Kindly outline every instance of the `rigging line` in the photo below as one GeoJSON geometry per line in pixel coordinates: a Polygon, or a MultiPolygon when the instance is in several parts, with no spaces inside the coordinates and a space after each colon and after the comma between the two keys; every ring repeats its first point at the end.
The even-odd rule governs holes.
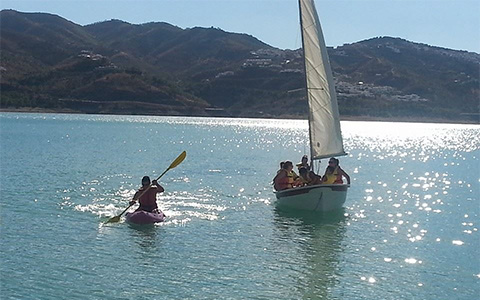
{"type": "Polygon", "coordinates": [[[307,31],[305,30],[311,27],[315,27],[316,24],[313,22],[309,23],[311,24],[304,24],[304,29],[302,30],[307,31]]]}
{"type": "Polygon", "coordinates": [[[313,110],[312,109],[312,113],[317,112],[321,110],[325,111],[329,111],[329,109],[330,107],[328,103],[324,104],[320,103],[317,101],[314,103],[317,104],[317,109],[313,110]]]}
{"type": "Polygon", "coordinates": [[[326,110],[328,114],[326,114],[326,116],[330,116],[331,115],[330,111],[327,111],[328,110],[324,108],[326,107],[319,107],[318,109],[310,111],[313,113],[316,113],[320,111],[324,111],[325,112],[326,110]]]}
{"type": "MultiPolygon", "coordinates": [[[[312,66],[310,71],[309,72],[313,71],[317,71],[317,69],[321,68],[319,67],[324,67],[325,65],[325,64],[323,61],[321,62],[317,65],[312,66]]],[[[323,57],[324,56],[320,57],[323,58],[323,57]]],[[[311,58],[310,61],[312,61],[311,58]]],[[[311,65],[313,64],[311,63],[310,63],[311,65]]]]}
{"type": "Polygon", "coordinates": [[[324,64],[323,59],[325,57],[321,56],[322,60],[318,65],[312,67],[313,70],[316,70],[320,68],[321,67],[325,66],[325,62],[324,64]]]}

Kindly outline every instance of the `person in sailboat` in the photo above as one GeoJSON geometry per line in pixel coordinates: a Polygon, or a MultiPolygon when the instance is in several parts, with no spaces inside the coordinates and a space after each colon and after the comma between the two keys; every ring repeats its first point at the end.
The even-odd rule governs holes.
{"type": "Polygon", "coordinates": [[[308,163],[308,156],[306,155],[305,154],[302,158],[300,163],[296,164],[297,167],[300,172],[301,167],[302,168],[304,168],[308,171],[310,171],[310,165],[308,163]]]}
{"type": "Polygon", "coordinates": [[[326,184],[343,184],[343,178],[344,176],[347,180],[347,184],[350,184],[350,177],[339,165],[339,160],[335,158],[331,157],[329,161],[328,166],[323,177],[323,183],[326,184]]]}
{"type": "Polygon", "coordinates": [[[298,175],[293,171],[293,163],[290,161],[285,161],[282,168],[279,170],[273,180],[274,185],[274,189],[278,191],[292,188],[298,186],[302,184],[300,180],[298,175]]]}
{"type": "Polygon", "coordinates": [[[322,183],[322,181],[321,177],[317,175],[312,171],[310,171],[305,168],[300,168],[299,171],[299,175],[303,185],[306,186],[308,186],[320,184],[322,183]]]}

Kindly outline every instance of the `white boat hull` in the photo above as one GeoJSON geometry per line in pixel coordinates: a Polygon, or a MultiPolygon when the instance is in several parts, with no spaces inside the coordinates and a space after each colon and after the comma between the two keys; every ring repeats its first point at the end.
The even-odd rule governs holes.
{"type": "Polygon", "coordinates": [[[277,198],[276,205],[279,207],[301,210],[315,211],[324,212],[336,210],[342,207],[346,200],[348,184],[334,184],[330,185],[324,184],[323,185],[309,186],[279,191],[275,193],[277,198]]]}

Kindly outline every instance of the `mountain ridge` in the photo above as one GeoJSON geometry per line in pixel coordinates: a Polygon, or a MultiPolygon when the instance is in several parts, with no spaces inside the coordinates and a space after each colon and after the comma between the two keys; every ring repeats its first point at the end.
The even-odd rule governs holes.
{"type": "MultiPolygon", "coordinates": [[[[0,13],[1,63],[1,109],[39,107],[93,113],[119,113],[175,115],[214,115],[248,117],[306,117],[307,111],[303,81],[302,54],[300,50],[281,50],[266,44],[250,35],[226,32],[218,28],[197,27],[184,29],[164,22],[152,22],[138,25],[118,20],[112,20],[81,26],[55,15],[38,13],[23,13],[4,9],[0,13]],[[145,111],[138,106],[150,103],[145,111]]],[[[479,122],[480,76],[480,54],[431,46],[391,37],[378,37],[328,49],[336,84],[341,115],[353,118],[373,118],[442,119],[461,122],[479,122]]]]}

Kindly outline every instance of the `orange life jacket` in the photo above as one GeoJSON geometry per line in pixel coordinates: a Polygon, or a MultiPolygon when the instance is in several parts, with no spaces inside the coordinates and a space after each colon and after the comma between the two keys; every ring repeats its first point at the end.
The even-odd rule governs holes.
{"type": "Polygon", "coordinates": [[[287,172],[287,177],[279,178],[278,177],[279,174],[284,171],[286,172],[287,171],[283,169],[278,172],[273,181],[274,181],[274,189],[278,191],[293,187],[292,186],[292,184],[290,182],[290,177],[288,177],[288,173],[287,172]]]}

